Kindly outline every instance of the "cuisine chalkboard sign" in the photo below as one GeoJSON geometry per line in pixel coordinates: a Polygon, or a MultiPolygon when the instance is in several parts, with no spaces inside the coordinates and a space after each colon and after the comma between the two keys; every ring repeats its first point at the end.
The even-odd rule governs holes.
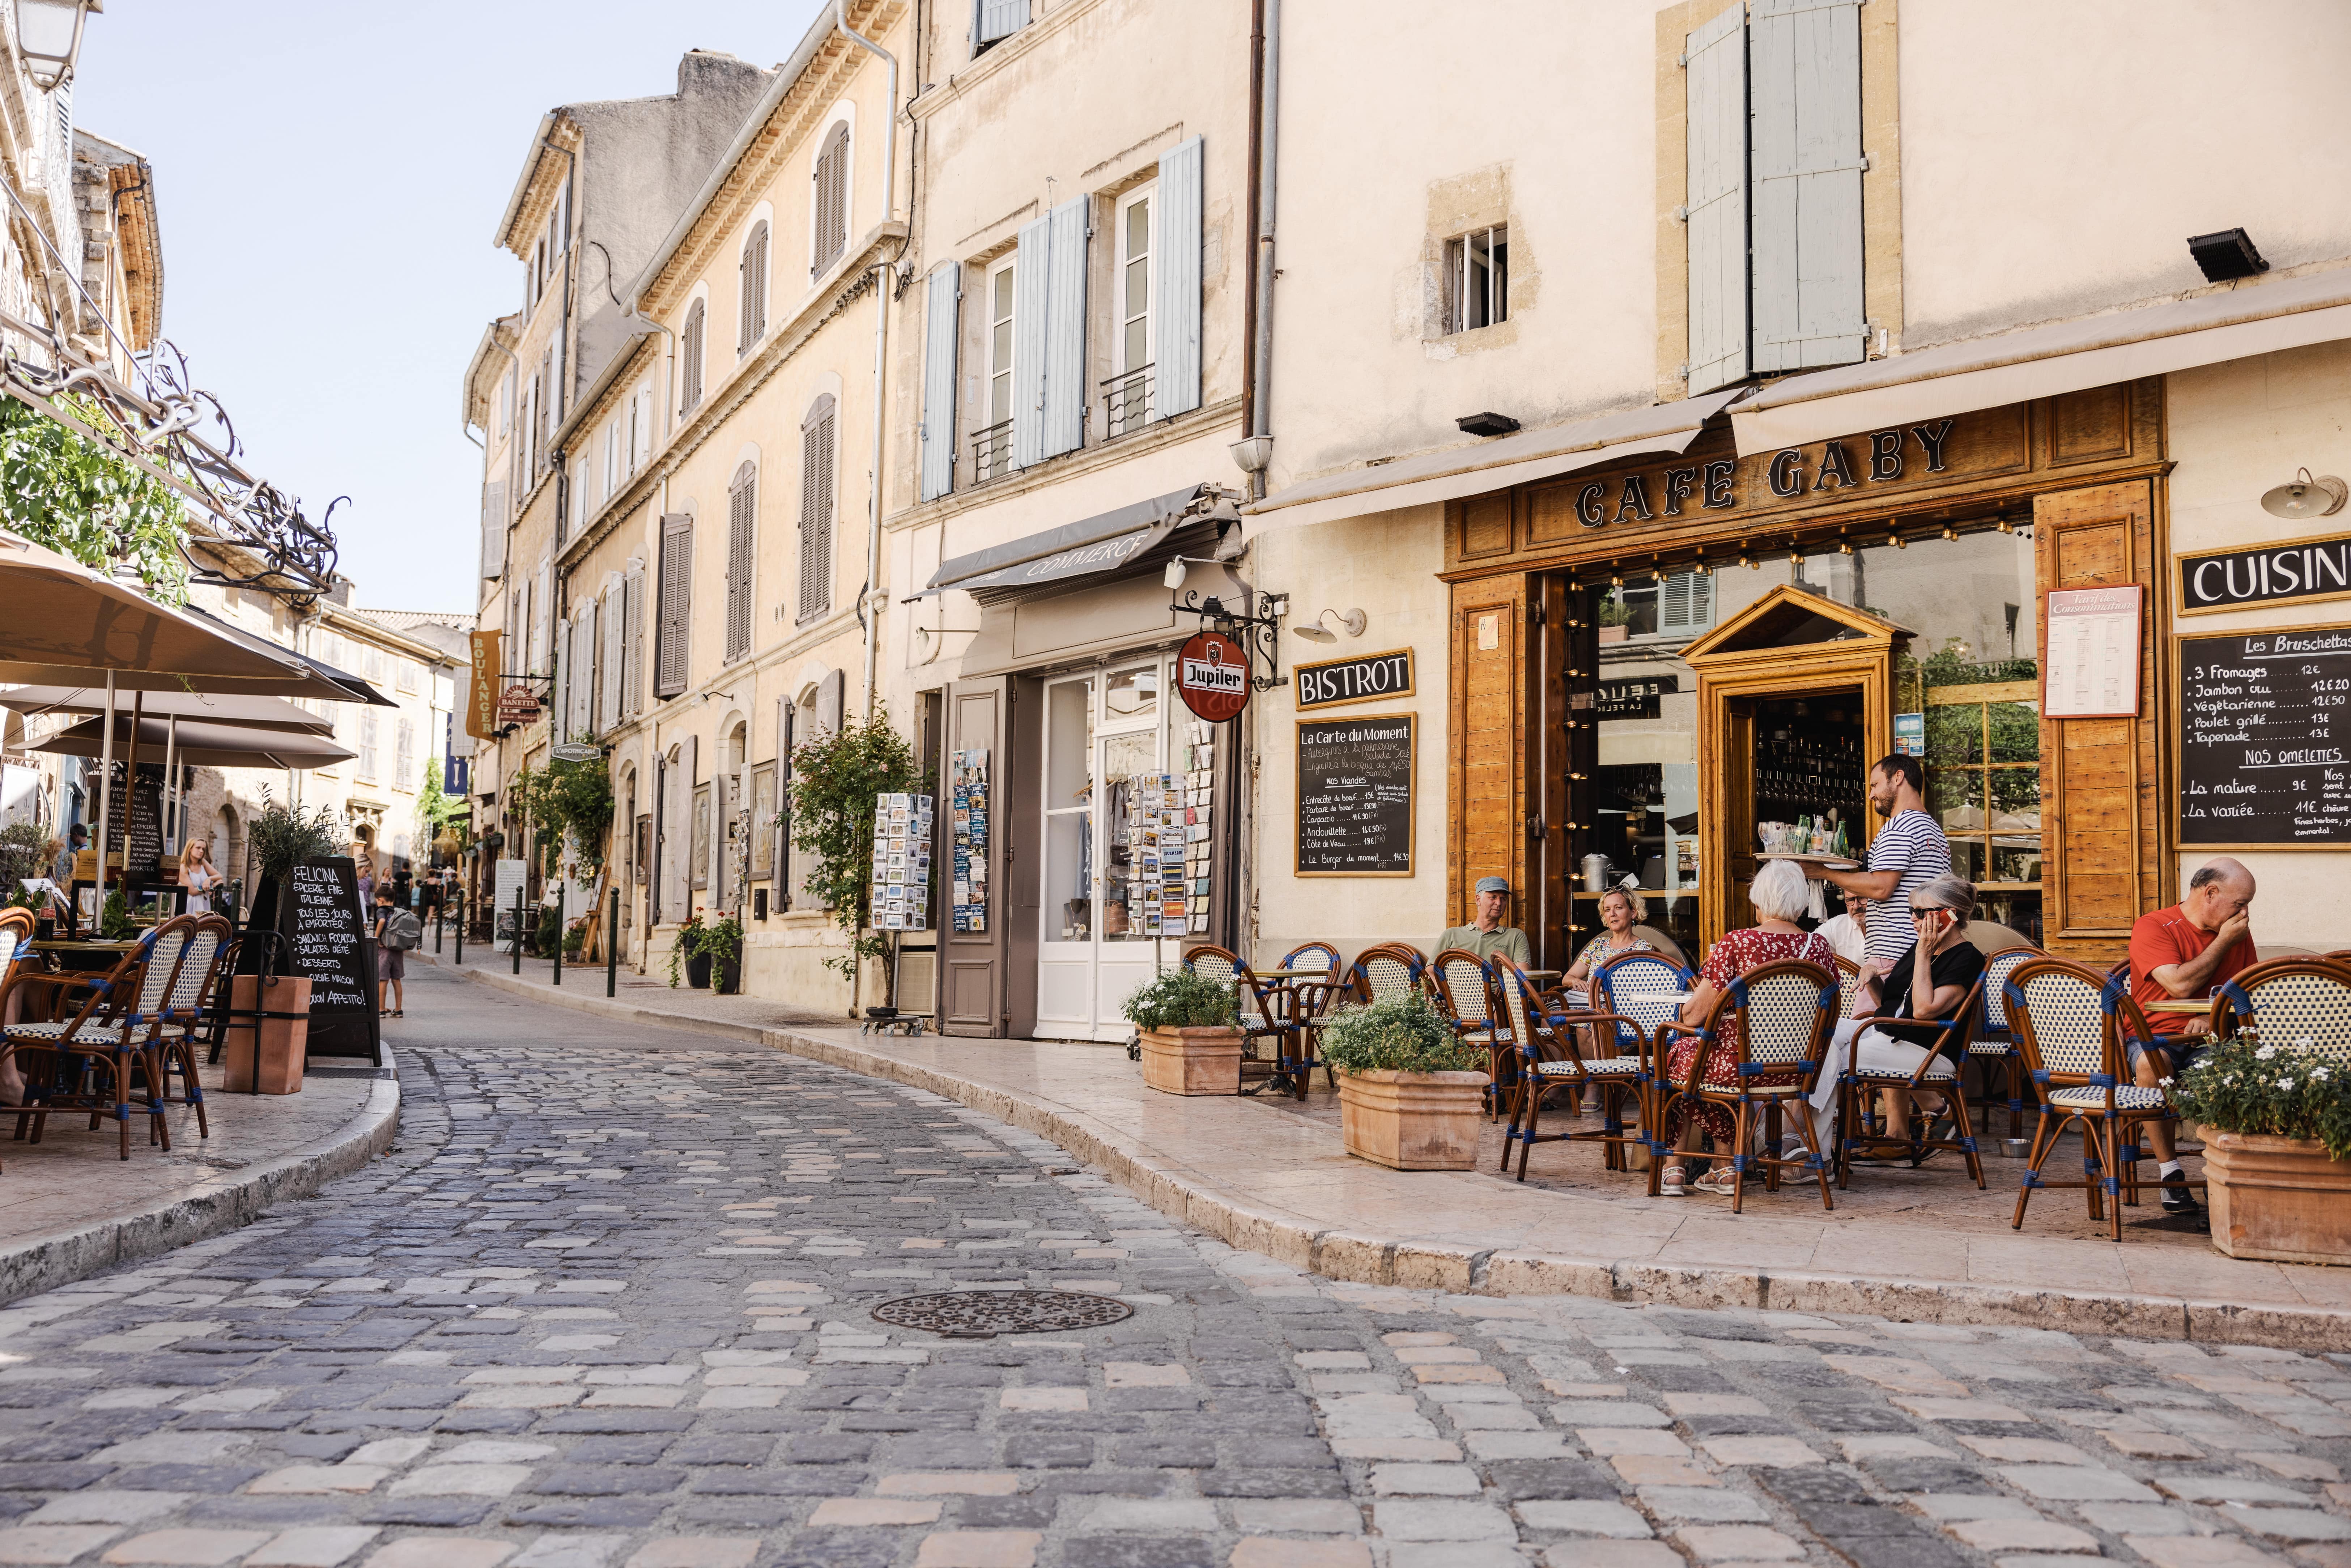
{"type": "Polygon", "coordinates": [[[346,856],[301,862],[291,869],[279,903],[279,925],[290,950],[292,973],[312,979],[307,1051],[309,1056],[365,1056],[381,1066],[375,956],[371,924],[360,906],[354,862],[346,856]]]}
{"type": "Polygon", "coordinates": [[[1415,744],[1415,718],[1407,714],[1298,722],[1297,728],[1297,875],[1412,875],[1413,867],[1415,744]]]}
{"type": "Polygon", "coordinates": [[[2179,640],[2179,842],[2199,849],[2336,848],[2351,843],[2351,625],[2251,633],[2183,637],[2179,640]]]}

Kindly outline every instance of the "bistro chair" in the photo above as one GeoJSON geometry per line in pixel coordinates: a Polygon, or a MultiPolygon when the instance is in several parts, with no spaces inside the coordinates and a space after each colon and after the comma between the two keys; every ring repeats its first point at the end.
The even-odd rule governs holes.
{"type": "MultiPolygon", "coordinates": [[[[1283,956],[1279,967],[1287,971],[1323,969],[1323,978],[1295,975],[1285,977],[1285,988],[1290,994],[1290,1017],[1306,1064],[1301,1072],[1310,1072],[1319,1062],[1319,1032],[1346,991],[1340,951],[1329,943],[1315,941],[1300,945],[1283,956]]],[[[1335,1090],[1335,1074],[1325,1065],[1326,1083],[1335,1090]]]]}
{"type": "Polygon", "coordinates": [[[28,959],[36,918],[33,910],[20,906],[14,906],[0,911],[0,986],[4,986],[17,965],[28,959]]]}
{"type": "Polygon", "coordinates": [[[2125,980],[2085,966],[2043,956],[2019,965],[2008,975],[2005,1001],[2016,1044],[2039,1103],[2039,1118],[2011,1224],[2021,1229],[2031,1194],[2037,1188],[2082,1186],[2092,1221],[2108,1220],[2111,1239],[2121,1240],[2126,1169],[2130,1199],[2135,1200],[2138,1133],[2147,1124],[2179,1119],[2163,1090],[2127,1082],[2126,1043],[2151,1041],[2152,1034],[2125,980]],[[2046,1181],[2039,1173],[2066,1130],[2079,1129],[2085,1148],[2083,1182],[2046,1181]]]}
{"type": "Polygon", "coordinates": [[[1966,1060],[1980,1066],[1987,1123],[1993,1104],[1992,1082],[1995,1071],[2002,1076],[2007,1095],[2009,1139],[2020,1137],[2023,1108],[2023,1073],[2006,1006],[2007,982],[2018,967],[2043,955],[2035,947],[2004,949],[1988,958],[1979,994],[1980,1014],[1967,1042],[1966,1060]]]}
{"type": "MultiPolygon", "coordinates": [[[[150,928],[106,977],[18,975],[9,981],[9,991],[29,983],[46,983],[55,1009],[68,1006],[74,991],[86,993],[71,1018],[0,1026],[0,1049],[34,1063],[25,1073],[25,1101],[16,1111],[16,1138],[39,1144],[51,1110],[88,1111],[93,1132],[110,1113],[118,1124],[122,1160],[130,1159],[131,1082],[134,1057],[147,1068],[150,1142],[170,1147],[162,1104],[152,1087],[161,1080],[152,1056],[153,1035],[195,917],[181,916],[150,928]]],[[[7,996],[0,993],[0,1019],[7,1015],[7,996]]]]}
{"type": "Polygon", "coordinates": [[[1593,1046],[1585,1060],[1632,1056],[1649,1061],[1652,1066],[1643,1124],[1648,1133],[1653,1169],[1658,1156],[1667,1153],[1656,1143],[1660,1103],[1655,1096],[1662,1079],[1662,1052],[1653,1049],[1658,1029],[1678,1021],[1681,1004],[1697,981],[1693,972],[1662,953],[1635,951],[1619,955],[1593,970],[1588,987],[1593,1046]]]}
{"type": "Polygon", "coordinates": [[[1327,969],[1328,981],[1334,986],[1340,982],[1342,968],[1341,956],[1334,946],[1323,942],[1310,942],[1300,945],[1283,956],[1279,967],[1285,970],[1309,970],[1320,967],[1327,969]]]}
{"type": "Polygon", "coordinates": [[[196,916],[155,1030],[156,1094],[164,1104],[185,1104],[194,1110],[201,1139],[209,1138],[208,1114],[193,1051],[199,1034],[223,1019],[231,956],[235,949],[235,927],[225,916],[209,913],[196,916]],[[175,1070],[181,1077],[181,1092],[174,1096],[170,1081],[175,1070]]]}
{"type": "Polygon", "coordinates": [[[1365,1005],[1427,989],[1426,961],[1417,948],[1399,943],[1375,945],[1362,951],[1348,972],[1346,999],[1365,1005]]]}
{"type": "Polygon", "coordinates": [[[1487,962],[1468,949],[1452,948],[1438,953],[1430,966],[1440,1009],[1448,1017],[1458,1036],[1488,1051],[1489,1077],[1496,1088],[1489,1088],[1488,1100],[1489,1121],[1499,1114],[1499,1085],[1503,1082],[1505,1061],[1515,1048],[1504,1039],[1493,971],[1487,962]]]}
{"type": "MultiPolygon", "coordinates": [[[[1816,1179],[1824,1209],[1834,1209],[1823,1143],[1808,1098],[1824,1061],[1837,1002],[1836,982],[1825,968],[1796,960],[1762,965],[1729,981],[1701,1027],[1666,1023],[1656,1031],[1661,1079],[1669,1036],[1695,1035],[1700,1043],[1686,1082],[1661,1081],[1656,1094],[1662,1134],[1665,1108],[1675,1097],[1689,1102],[1693,1112],[1708,1103],[1729,1109],[1734,1127],[1729,1161],[1733,1173],[1732,1213],[1741,1212],[1745,1178],[1752,1166],[1763,1167],[1767,1190],[1777,1191],[1783,1167],[1809,1169],[1816,1179]],[[1792,1109],[1808,1152],[1801,1157],[1779,1155],[1782,1107],[1792,1109]],[[1709,1061],[1718,1051],[1736,1049],[1735,1087],[1724,1088],[1705,1082],[1709,1061]],[[1750,1154],[1759,1114],[1769,1154],[1750,1154]],[[1765,1083],[1761,1079],[1792,1074],[1793,1082],[1765,1083]]],[[[1653,1154],[1650,1177],[1653,1197],[1670,1149],[1653,1154]]]]}
{"type": "Polygon", "coordinates": [[[1837,1086],[1835,1156],[1838,1189],[1846,1191],[1855,1157],[1893,1154],[1917,1167],[1932,1151],[1954,1148],[1963,1155],[1979,1189],[1985,1188],[1985,1179],[1966,1103],[1961,1068],[1973,1030],[1981,1016],[1980,997],[1986,979],[1981,976],[1948,1019],[1917,1019],[1888,1016],[1868,1019],[1864,1025],[1904,1042],[1923,1047],[1928,1053],[1908,1072],[1849,1065],[1840,1073],[1837,1086]],[[1867,1113],[1870,1096],[1886,1092],[1907,1093],[1912,1098],[1914,1117],[1920,1092],[1939,1094],[1955,1125],[1954,1137],[1934,1138],[1931,1123],[1902,1138],[1872,1130],[1867,1113]]]}
{"type": "Polygon", "coordinates": [[[1625,1145],[1646,1142],[1647,1090],[1654,1078],[1647,1033],[1635,1030],[1642,1046],[1635,1056],[1585,1056],[1577,1042],[1578,1028],[1610,1021],[1605,1016],[1570,1008],[1563,988],[1543,991],[1514,961],[1496,959],[1507,1018],[1518,1048],[1516,1083],[1499,1168],[1507,1174],[1513,1141],[1519,1145],[1519,1180],[1523,1182],[1532,1145],[1538,1142],[1583,1139],[1603,1143],[1605,1169],[1625,1170],[1625,1145]],[[1542,1098],[1549,1088],[1596,1089],[1603,1117],[1602,1129],[1540,1134],[1537,1127],[1542,1098]],[[1635,1131],[1627,1134],[1622,1108],[1628,1093],[1635,1103],[1635,1131]]]}
{"type": "Polygon", "coordinates": [[[1259,1001],[1259,987],[1233,952],[1214,945],[1201,944],[1184,949],[1181,961],[1186,969],[1233,989],[1238,1009],[1238,1026],[1244,1033],[1243,1054],[1246,1064],[1263,1067],[1267,1074],[1272,1071],[1271,1061],[1259,1054],[1258,1041],[1280,1036],[1280,1030],[1270,1021],[1259,1001]]]}
{"type": "Polygon", "coordinates": [[[1861,975],[1859,963],[1837,954],[1834,958],[1837,970],[1839,998],[1839,1019],[1853,1017],[1853,1008],[1861,988],[1861,975]]]}
{"type": "Polygon", "coordinates": [[[2223,986],[2212,1007],[2210,1037],[2220,1040],[2252,1029],[2262,1043],[2315,1052],[2351,1069],[2351,965],[2332,958],[2284,957],[2256,964],[2223,986]]]}

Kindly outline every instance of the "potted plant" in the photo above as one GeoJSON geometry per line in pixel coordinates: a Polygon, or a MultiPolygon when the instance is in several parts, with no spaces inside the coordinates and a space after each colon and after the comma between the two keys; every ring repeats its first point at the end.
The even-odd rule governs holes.
{"type": "Polygon", "coordinates": [[[2171,1086],[2181,1113],[2203,1127],[2212,1242],[2232,1257],[2325,1264],[2351,1264],[2351,1073],[2304,1040],[2273,1042],[2241,1036],[2217,1043],[2171,1086]]]}
{"type": "Polygon", "coordinates": [[[1397,1169],[1464,1170],[1475,1166],[1488,1073],[1484,1050],[1461,1040],[1423,992],[1415,991],[1338,1012],[1322,1030],[1321,1058],[1340,1075],[1343,1138],[1348,1153],[1397,1169]]]}
{"type": "Polygon", "coordinates": [[[710,978],[710,958],[700,950],[702,921],[698,911],[690,914],[680,927],[670,955],[670,984],[674,988],[679,983],[681,961],[684,967],[685,983],[695,988],[707,988],[710,978]]]}
{"type": "Polygon", "coordinates": [[[1233,989],[1183,967],[1165,971],[1133,992],[1123,1004],[1123,1014],[1139,1029],[1144,1081],[1148,1088],[1175,1094],[1238,1094],[1243,1032],[1238,1026],[1237,1000],[1233,989]]]}
{"type": "Polygon", "coordinates": [[[732,915],[698,926],[695,949],[703,963],[706,978],[716,981],[713,988],[719,994],[737,994],[740,989],[740,958],[744,931],[739,921],[732,915]]]}

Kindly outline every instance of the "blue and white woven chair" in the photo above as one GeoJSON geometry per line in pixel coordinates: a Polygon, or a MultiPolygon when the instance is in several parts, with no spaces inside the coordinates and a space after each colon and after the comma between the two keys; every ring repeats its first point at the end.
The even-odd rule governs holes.
{"type": "Polygon", "coordinates": [[[1399,997],[1416,991],[1427,992],[1426,960],[1417,949],[1401,942],[1375,945],[1363,950],[1348,971],[1347,987],[1350,999],[1364,1005],[1399,997]]]}
{"type": "Polygon", "coordinates": [[[1531,1146],[1538,1142],[1583,1139],[1603,1143],[1605,1168],[1625,1169],[1625,1145],[1646,1143],[1647,1091],[1653,1077],[1647,1034],[1635,1054],[1585,1057],[1576,1040],[1579,1027],[1601,1027],[1610,1021],[1602,1015],[1572,1009],[1562,989],[1543,990],[1514,961],[1495,959],[1510,1028],[1518,1050],[1518,1070],[1508,1127],[1504,1134],[1499,1168],[1507,1173],[1514,1142],[1519,1153],[1518,1180],[1524,1181],[1531,1146]],[[1548,1089],[1562,1086],[1596,1089],[1603,1119],[1601,1129],[1541,1134],[1537,1131],[1541,1101],[1548,1089]],[[1634,1130],[1627,1133],[1622,1109],[1628,1094],[1635,1103],[1634,1130]]]}
{"type": "Polygon", "coordinates": [[[2226,1039],[2252,1027],[2262,1044],[2316,1054],[2351,1069],[2351,967],[2334,959],[2285,957],[2257,964],[2224,986],[2214,1004],[2210,1030],[2215,1039],[2226,1039]]]}
{"type": "Polygon", "coordinates": [[[1980,1011],[1967,1045],[1966,1061],[1979,1065],[1984,1077],[1986,1118],[1989,1124],[1991,1104],[1991,1089],[1994,1072],[2000,1073],[2005,1085],[2009,1117],[2007,1137],[2020,1137],[2024,1107],[2022,1062],[2014,1043],[2014,1032],[2009,1019],[2006,1002],[2007,982],[2018,967],[2043,955],[2035,947],[2017,947],[1993,954],[1987,961],[1978,1001],[1980,1011]]]}
{"type": "MultiPolygon", "coordinates": [[[[1657,1030],[1656,1050],[1662,1061],[1673,1034],[1698,1035],[1700,1043],[1686,1082],[1661,1082],[1655,1096],[1661,1114],[1671,1097],[1689,1101],[1693,1115],[1702,1104],[1721,1104],[1732,1113],[1734,1129],[1729,1159],[1734,1174],[1732,1213],[1741,1212],[1746,1175],[1760,1165],[1769,1190],[1777,1191],[1782,1169],[1795,1166],[1813,1174],[1825,1209],[1834,1209],[1822,1132],[1813,1121],[1808,1097],[1822,1070],[1838,1005],[1837,981],[1828,970],[1807,962],[1787,961],[1760,966],[1729,982],[1699,1029],[1669,1022],[1657,1030]],[[1798,1157],[1750,1154],[1760,1116],[1767,1150],[1779,1150],[1782,1108],[1793,1110],[1807,1153],[1798,1157]],[[1705,1082],[1710,1058],[1727,1046],[1725,1023],[1737,1021],[1736,1086],[1726,1088],[1705,1082]]],[[[1653,1191],[1662,1156],[1652,1158],[1653,1191]]]]}
{"type": "Polygon", "coordinates": [[[158,1095],[165,1104],[186,1104],[194,1110],[201,1138],[209,1139],[208,1115],[193,1050],[198,1037],[221,1016],[219,988],[226,984],[227,961],[235,948],[235,928],[225,915],[207,914],[196,915],[154,1032],[158,1095]],[[172,1079],[175,1071],[181,1076],[181,1092],[172,1093],[172,1079]]]}
{"type": "MultiPolygon", "coordinates": [[[[7,988],[45,982],[61,1007],[76,990],[86,993],[73,1016],[53,1021],[0,1025],[0,1046],[25,1062],[26,1099],[17,1111],[16,1136],[39,1144],[50,1111],[88,1112],[93,1132],[109,1114],[118,1123],[121,1159],[130,1159],[132,1068],[144,1069],[151,1142],[169,1147],[154,1038],[168,1008],[172,984],[196,917],[183,915],[149,929],[107,976],[16,976],[7,988]]],[[[6,1016],[6,996],[0,992],[0,1019],[6,1016]]]]}
{"type": "MultiPolygon", "coordinates": [[[[1589,985],[1589,1011],[1593,1014],[1591,1059],[1630,1056],[1646,1059],[1661,1067],[1662,1052],[1655,1047],[1657,1032],[1664,1025],[1678,1022],[1681,1002],[1697,983],[1694,973],[1661,952],[1637,951],[1620,955],[1593,970],[1589,985]]],[[[1655,1094],[1658,1080],[1653,1071],[1642,1121],[1655,1168],[1667,1151],[1658,1141],[1661,1133],[1656,1113],[1661,1106],[1655,1094]]]]}
{"type": "Polygon", "coordinates": [[[1986,1183],[1966,1103],[1960,1070],[1968,1043],[1981,1015],[1980,988],[1988,982],[1980,976],[1948,1019],[1918,1019],[1880,1015],[1868,1019],[1867,1026],[1928,1052],[1911,1071],[1902,1071],[1850,1065],[1838,1076],[1836,1155],[1839,1190],[1848,1189],[1855,1157],[1872,1155],[1906,1157],[1914,1169],[1932,1152],[1952,1148],[1961,1153],[1980,1190],[1986,1183]],[[1911,1135],[1900,1138],[1872,1131],[1867,1117],[1870,1096],[1886,1091],[1939,1095],[1956,1128],[1953,1137],[1938,1138],[1913,1120],[1911,1135]]]}
{"type": "Polygon", "coordinates": [[[1184,950],[1181,963],[1194,973],[1234,989],[1239,1025],[1244,1034],[1242,1051],[1245,1064],[1263,1059],[1270,1071],[1270,1058],[1260,1059],[1257,1047],[1259,1040],[1277,1037],[1280,1031],[1270,1024],[1258,1000],[1256,988],[1244,978],[1247,968],[1231,951],[1212,945],[1199,944],[1184,950]]]}
{"type": "Polygon", "coordinates": [[[2147,1124],[2178,1119],[2164,1090],[2130,1083],[2126,1044],[2153,1040],[2145,1018],[2129,995],[2127,979],[2061,959],[2041,957],[2019,965],[2009,974],[2004,1002],[2019,1051],[2039,1103],[2039,1118],[2011,1224],[2021,1229],[2031,1193],[2037,1188],[2083,1187],[2092,1220],[2108,1220],[2111,1239],[2120,1241],[2126,1173],[2136,1169],[2138,1133],[2147,1124]],[[2079,1128],[2085,1145],[2082,1182],[2043,1180],[2041,1169],[2067,1129],[2079,1128]]]}
{"type": "MultiPolygon", "coordinates": [[[[1440,951],[1431,962],[1430,972],[1440,1009],[1448,1016],[1458,1037],[1488,1051],[1489,1077],[1497,1086],[1503,1082],[1507,1059],[1513,1055],[1513,1047],[1504,1035],[1494,975],[1490,967],[1472,951],[1456,948],[1440,951]]],[[[1501,1098],[1498,1089],[1489,1087],[1487,1096],[1489,1120],[1499,1116],[1501,1098]]]]}

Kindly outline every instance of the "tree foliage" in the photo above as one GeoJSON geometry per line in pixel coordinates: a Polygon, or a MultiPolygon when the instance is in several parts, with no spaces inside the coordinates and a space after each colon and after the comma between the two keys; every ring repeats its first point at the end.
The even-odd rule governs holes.
{"type": "Polygon", "coordinates": [[[528,817],[542,871],[549,876],[559,873],[568,835],[578,874],[584,879],[594,878],[602,869],[614,811],[614,798],[608,761],[601,756],[586,762],[552,759],[541,769],[523,768],[517,778],[516,793],[528,817]]]}
{"type": "MultiPolygon", "coordinates": [[[[187,538],[185,504],[174,491],[152,476],[14,398],[0,398],[0,525],[103,573],[120,564],[129,566],[155,598],[174,604],[184,602],[188,569],[182,549],[187,538]]],[[[64,403],[94,423],[102,417],[84,402],[68,397],[64,403]]]]}
{"type": "Polygon", "coordinates": [[[807,890],[829,907],[834,921],[851,938],[850,953],[825,962],[845,975],[853,974],[859,958],[878,956],[885,950],[881,934],[864,929],[869,903],[876,794],[920,791],[928,786],[910,742],[889,723],[886,713],[879,711],[868,720],[846,722],[839,731],[822,734],[793,749],[790,822],[795,848],[811,857],[806,878],[807,890]]]}

